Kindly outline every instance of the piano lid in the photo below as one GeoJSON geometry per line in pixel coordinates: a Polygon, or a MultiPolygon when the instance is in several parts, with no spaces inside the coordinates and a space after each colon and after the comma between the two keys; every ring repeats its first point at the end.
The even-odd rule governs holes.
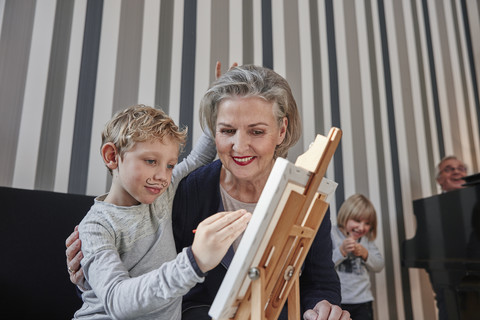
{"type": "Polygon", "coordinates": [[[402,261],[405,267],[440,269],[462,269],[471,267],[475,269],[480,269],[480,185],[476,184],[465,188],[426,198],[413,201],[413,207],[417,222],[417,229],[414,238],[403,241],[402,261]]]}

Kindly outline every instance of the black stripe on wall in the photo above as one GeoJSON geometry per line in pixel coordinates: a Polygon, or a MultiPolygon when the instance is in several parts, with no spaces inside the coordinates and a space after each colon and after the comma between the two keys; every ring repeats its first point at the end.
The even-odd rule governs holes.
{"type": "Polygon", "coordinates": [[[69,193],[85,194],[87,182],[90,146],[92,125],[98,64],[98,60],[103,10],[103,0],[88,0],[87,4],[84,35],[79,81],[72,148],[69,177],[68,190],[69,193]]]}
{"type": "Polygon", "coordinates": [[[438,94],[438,88],[436,78],[435,62],[434,59],[431,32],[427,0],[422,0],[422,6],[424,18],[427,47],[428,52],[428,56],[430,71],[430,75],[432,90],[433,104],[436,124],[440,158],[443,158],[445,155],[445,150],[443,132],[443,127],[442,127],[440,110],[438,94]]]}
{"type": "Polygon", "coordinates": [[[174,4],[173,0],[162,0],[160,7],[160,15],[158,41],[157,66],[155,90],[155,106],[160,108],[168,114],[169,114],[171,70],[172,50],[173,28],[174,4]]]}
{"type": "Polygon", "coordinates": [[[273,44],[272,21],[272,13],[271,0],[262,0],[262,36],[263,58],[263,66],[267,68],[273,69],[273,44]]]}
{"type": "Polygon", "coordinates": [[[56,2],[56,8],[53,34],[45,99],[37,164],[35,182],[35,189],[46,190],[53,190],[54,188],[56,167],[57,163],[63,103],[64,98],[70,39],[72,25],[74,0],[66,0],[56,2]]]}
{"type": "MultiPolygon", "coordinates": [[[[332,126],[341,128],[340,110],[339,101],[338,75],[336,53],[335,28],[334,23],[333,0],[326,0],[325,3],[326,21],[327,31],[328,53],[329,66],[330,88],[331,110],[332,126]]],[[[344,191],[343,160],[342,145],[342,141],[341,140],[334,156],[334,175],[335,180],[338,184],[335,194],[337,208],[343,203],[345,198],[344,191]]]]}
{"type": "MultiPolygon", "coordinates": [[[[398,154],[398,149],[396,135],[396,129],[394,109],[392,84],[388,43],[383,0],[378,0],[378,10],[381,40],[385,87],[387,108],[387,113],[389,128],[389,137],[392,166],[394,194],[395,196],[395,204],[397,215],[396,223],[398,235],[398,240],[401,244],[405,239],[405,231],[403,217],[403,206],[401,190],[400,173],[398,154]]],[[[401,270],[404,306],[406,319],[413,319],[409,277],[407,268],[402,267],[401,270]]]]}
{"type": "Polygon", "coordinates": [[[180,108],[180,126],[189,126],[188,139],[182,154],[189,154],[192,148],[193,130],[194,90],[195,68],[196,34],[196,24],[197,0],[186,0],[184,4],[184,21],[182,59],[180,108]]]}

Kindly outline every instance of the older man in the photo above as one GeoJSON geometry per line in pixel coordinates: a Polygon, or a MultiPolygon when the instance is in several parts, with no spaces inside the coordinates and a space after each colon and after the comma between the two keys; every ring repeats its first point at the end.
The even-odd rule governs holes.
{"type": "Polygon", "coordinates": [[[437,166],[437,170],[436,181],[440,186],[443,192],[448,192],[454,190],[460,189],[465,182],[463,179],[466,175],[467,171],[465,164],[455,156],[448,156],[443,158],[437,166]]]}
{"type": "MultiPolygon", "coordinates": [[[[440,186],[443,193],[463,188],[462,186],[465,182],[462,178],[466,177],[467,170],[465,164],[455,156],[445,156],[437,166],[436,181],[440,186]]],[[[447,320],[448,318],[445,303],[445,299],[443,289],[437,286],[431,281],[433,289],[435,293],[435,297],[438,310],[438,316],[439,320],[447,320]]],[[[429,269],[427,270],[431,279],[431,274],[429,269]]]]}

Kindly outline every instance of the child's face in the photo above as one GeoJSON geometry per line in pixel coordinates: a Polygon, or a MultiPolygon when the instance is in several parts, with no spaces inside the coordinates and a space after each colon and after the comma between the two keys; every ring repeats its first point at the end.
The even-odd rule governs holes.
{"type": "Polygon", "coordinates": [[[127,206],[136,205],[140,203],[150,204],[164,192],[170,184],[172,175],[173,168],[178,160],[179,144],[168,137],[161,141],[156,140],[152,141],[138,142],[129,150],[124,154],[123,159],[119,159],[118,167],[114,172],[114,177],[112,183],[112,187],[109,196],[115,199],[115,205],[127,206]]]}
{"type": "Polygon", "coordinates": [[[346,224],[345,228],[348,235],[348,236],[352,237],[356,240],[367,234],[370,230],[370,223],[368,219],[349,219],[346,224]]]}

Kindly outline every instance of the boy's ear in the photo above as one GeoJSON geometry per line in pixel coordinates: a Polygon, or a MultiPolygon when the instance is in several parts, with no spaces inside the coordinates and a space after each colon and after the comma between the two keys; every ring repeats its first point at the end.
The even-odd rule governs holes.
{"type": "Polygon", "coordinates": [[[109,169],[113,170],[117,168],[118,164],[118,160],[119,156],[118,151],[116,147],[113,143],[109,142],[102,146],[101,152],[102,158],[105,164],[109,169]]]}

